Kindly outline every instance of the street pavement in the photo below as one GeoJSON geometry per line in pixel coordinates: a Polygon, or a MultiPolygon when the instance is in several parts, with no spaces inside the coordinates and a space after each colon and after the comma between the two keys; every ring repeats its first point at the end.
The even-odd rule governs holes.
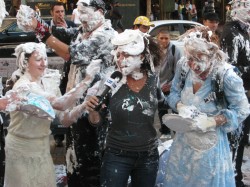
{"type": "MultiPolygon", "coordinates": [[[[57,147],[55,146],[55,142],[52,135],[51,134],[50,141],[51,149],[51,153],[53,160],[54,163],[56,167],[57,179],[58,184],[57,187],[67,187],[66,175],[65,160],[66,150],[65,145],[65,141],[63,142],[63,146],[61,147],[57,147]]],[[[244,156],[243,161],[242,170],[244,178],[243,183],[244,181],[245,187],[250,187],[250,146],[245,148],[244,156]]],[[[157,121],[156,119],[155,124],[156,129],[159,129],[160,125],[158,119],[157,121]]],[[[160,137],[160,133],[158,130],[158,137],[160,137]]],[[[160,140],[164,141],[166,140],[162,139],[160,140]]]]}
{"type": "Polygon", "coordinates": [[[56,177],[57,187],[67,187],[66,167],[66,158],[65,160],[66,150],[65,141],[63,142],[63,146],[59,147],[56,147],[54,139],[52,135],[50,137],[50,150],[55,167],[56,177]]]}
{"type": "Polygon", "coordinates": [[[65,140],[63,143],[63,146],[61,147],[56,147],[54,139],[52,135],[50,137],[50,150],[53,160],[54,164],[57,165],[61,165],[61,164],[65,165],[65,160],[66,162],[65,158],[66,152],[65,140]]]}
{"type": "Polygon", "coordinates": [[[243,181],[246,186],[246,187],[250,187],[250,146],[246,147],[244,154],[243,161],[242,170],[244,178],[244,180],[243,181]]]}
{"type": "MultiPolygon", "coordinates": [[[[245,187],[250,187],[250,144],[249,146],[245,148],[243,160],[242,169],[243,177],[244,177],[243,181],[245,185],[245,187]]],[[[161,135],[158,129],[160,128],[160,122],[158,117],[156,116],[158,115],[156,111],[155,119],[155,123],[154,121],[155,127],[158,131],[157,130],[158,134],[158,136],[161,140],[161,135]]],[[[164,142],[165,140],[163,139],[162,141],[164,142]]]]}

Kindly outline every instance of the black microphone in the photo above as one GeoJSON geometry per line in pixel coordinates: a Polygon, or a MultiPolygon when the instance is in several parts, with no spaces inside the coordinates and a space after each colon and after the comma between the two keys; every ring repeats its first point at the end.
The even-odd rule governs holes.
{"type": "Polygon", "coordinates": [[[113,90],[114,89],[117,87],[117,83],[121,80],[122,76],[122,73],[120,71],[116,71],[111,74],[110,78],[107,79],[104,84],[105,84],[105,88],[103,92],[98,96],[97,96],[99,100],[99,102],[97,106],[95,107],[95,111],[99,111],[101,108],[102,103],[103,105],[104,100],[111,89],[113,90]]]}

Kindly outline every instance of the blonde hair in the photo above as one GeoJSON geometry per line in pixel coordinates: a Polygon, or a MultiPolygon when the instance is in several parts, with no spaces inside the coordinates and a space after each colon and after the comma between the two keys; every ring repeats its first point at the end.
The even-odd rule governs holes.
{"type": "Polygon", "coordinates": [[[184,48],[187,53],[194,55],[198,53],[201,53],[210,56],[210,58],[214,58],[217,61],[225,62],[228,58],[226,54],[220,50],[219,45],[219,40],[218,36],[211,31],[208,27],[204,26],[198,26],[189,30],[180,37],[184,42],[184,48]]]}

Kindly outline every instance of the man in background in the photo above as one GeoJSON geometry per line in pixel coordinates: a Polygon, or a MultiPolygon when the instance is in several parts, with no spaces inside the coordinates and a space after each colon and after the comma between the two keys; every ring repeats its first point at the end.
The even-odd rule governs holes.
{"type": "MultiPolygon", "coordinates": [[[[179,60],[183,55],[182,51],[175,45],[170,41],[171,37],[169,31],[163,29],[158,33],[157,38],[158,43],[160,46],[162,50],[164,55],[163,59],[161,63],[159,76],[160,78],[160,83],[162,91],[166,97],[167,96],[168,96],[170,92],[170,89],[172,84],[172,80],[174,77],[176,67],[177,63],[179,60]]],[[[167,126],[163,124],[162,119],[163,115],[168,113],[169,108],[161,108],[163,109],[159,109],[159,117],[161,124],[161,126],[160,131],[162,135],[161,138],[167,139],[171,139],[171,134],[170,130],[167,126]]]]}
{"type": "Polygon", "coordinates": [[[206,26],[214,33],[219,37],[220,35],[219,30],[218,32],[218,28],[220,20],[217,13],[215,12],[214,5],[213,1],[209,0],[211,1],[208,1],[205,7],[203,14],[203,25],[206,26]]]}
{"type": "Polygon", "coordinates": [[[11,0],[11,4],[12,6],[10,8],[9,13],[8,11],[9,15],[10,16],[15,17],[17,13],[17,12],[19,9],[21,4],[21,0],[11,0]]]}
{"type": "Polygon", "coordinates": [[[154,24],[151,22],[150,21],[147,17],[143,16],[140,16],[136,18],[133,24],[133,28],[134,30],[138,29],[143,33],[147,33],[149,31],[150,27],[154,27],[154,24]]]}
{"type": "Polygon", "coordinates": [[[110,19],[111,19],[112,26],[118,33],[119,31],[119,33],[124,31],[124,27],[123,26],[122,21],[121,21],[123,16],[122,15],[120,12],[119,7],[119,2],[113,2],[115,3],[111,3],[110,19]]]}
{"type": "Polygon", "coordinates": [[[152,6],[152,10],[154,18],[154,20],[159,20],[160,18],[160,7],[158,3],[154,3],[152,6]]]}
{"type": "Polygon", "coordinates": [[[226,12],[226,22],[231,21],[232,21],[231,18],[231,6],[232,5],[228,4],[225,6],[226,12]]]}
{"type": "Polygon", "coordinates": [[[190,12],[192,8],[191,3],[190,5],[190,1],[186,1],[184,8],[182,10],[183,20],[191,20],[189,19],[190,17],[190,12]]]}
{"type": "Polygon", "coordinates": [[[218,16],[217,13],[211,12],[207,13],[204,13],[203,20],[203,25],[209,27],[212,31],[212,32],[216,33],[218,28],[219,22],[220,21],[218,16]]]}
{"type": "Polygon", "coordinates": [[[178,5],[178,0],[175,0],[175,8],[173,12],[172,13],[172,19],[178,20],[179,18],[178,8],[179,4],[178,5]]]}
{"type": "Polygon", "coordinates": [[[65,20],[65,11],[64,4],[61,2],[56,2],[51,5],[51,7],[50,11],[52,18],[52,19],[49,24],[49,26],[54,27],[52,26],[58,27],[62,27],[66,28],[75,27],[76,25],[71,21],[65,20]]]}

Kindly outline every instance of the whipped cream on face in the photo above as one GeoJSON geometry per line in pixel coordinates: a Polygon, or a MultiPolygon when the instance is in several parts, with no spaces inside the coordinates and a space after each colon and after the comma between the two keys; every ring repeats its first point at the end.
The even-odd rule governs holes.
{"type": "Polygon", "coordinates": [[[86,2],[82,1],[78,3],[77,2],[78,8],[78,10],[80,14],[79,19],[83,26],[83,28],[82,26],[84,32],[89,32],[95,30],[98,26],[100,24],[104,23],[105,19],[103,16],[101,11],[95,9],[94,7],[90,6],[84,6],[82,3],[82,2],[88,4],[91,2],[86,2]]]}

